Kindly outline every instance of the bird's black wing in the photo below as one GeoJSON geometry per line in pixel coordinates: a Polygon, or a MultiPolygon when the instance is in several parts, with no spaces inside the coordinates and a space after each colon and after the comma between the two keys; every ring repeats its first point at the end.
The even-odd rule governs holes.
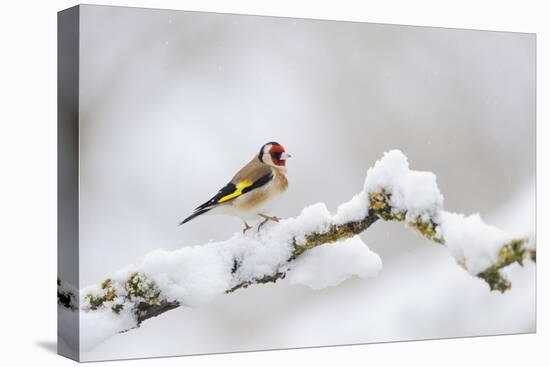
{"type": "Polygon", "coordinates": [[[237,189],[237,185],[231,182],[229,182],[229,183],[219,190],[218,193],[209,200],[202,204],[196,208],[195,207],[195,211],[204,209],[219,204],[220,202],[223,198],[227,198],[236,193],[237,189]]]}
{"type": "Polygon", "coordinates": [[[265,185],[273,179],[273,174],[270,170],[270,172],[253,182],[244,180],[236,183],[230,182],[225,186],[219,190],[217,194],[209,200],[196,208],[195,210],[200,210],[216,205],[226,202],[230,201],[244,194],[253,190],[261,187],[265,185]]]}
{"type": "Polygon", "coordinates": [[[230,182],[217,192],[218,193],[209,200],[195,208],[194,213],[179,224],[183,224],[200,215],[210,210],[219,204],[230,201],[246,193],[263,186],[270,182],[274,176],[271,171],[253,182],[251,181],[243,181],[235,183],[230,182]]]}

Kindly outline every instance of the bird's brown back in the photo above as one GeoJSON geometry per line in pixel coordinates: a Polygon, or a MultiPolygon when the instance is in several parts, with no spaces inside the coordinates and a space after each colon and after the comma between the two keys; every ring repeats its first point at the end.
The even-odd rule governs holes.
{"type": "Polygon", "coordinates": [[[255,156],[251,161],[235,174],[231,181],[232,183],[236,184],[243,181],[250,181],[254,182],[260,178],[270,173],[272,168],[268,165],[263,163],[255,156]]]}

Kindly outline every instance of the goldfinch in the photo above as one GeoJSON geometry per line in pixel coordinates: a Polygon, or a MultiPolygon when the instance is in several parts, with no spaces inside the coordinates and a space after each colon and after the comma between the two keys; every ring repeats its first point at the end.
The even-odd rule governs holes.
{"type": "Polygon", "coordinates": [[[230,182],[221,189],[212,198],[196,208],[192,214],[180,223],[181,225],[205,213],[211,213],[226,214],[240,217],[243,221],[245,226],[243,233],[252,228],[246,221],[258,216],[264,219],[257,228],[259,229],[269,221],[279,222],[278,217],[266,215],[264,211],[267,204],[284,192],[288,186],[288,181],[286,175],[286,160],[291,156],[287,154],[283,146],[276,142],[268,142],[262,146],[259,153],[253,159],[234,175],[230,182]]]}

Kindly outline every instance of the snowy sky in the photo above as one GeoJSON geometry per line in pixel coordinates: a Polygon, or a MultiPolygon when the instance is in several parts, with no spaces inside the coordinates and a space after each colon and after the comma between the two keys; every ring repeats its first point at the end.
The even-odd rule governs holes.
{"type": "MultiPolygon", "coordinates": [[[[361,190],[367,169],[386,151],[395,147],[406,153],[413,168],[435,172],[447,209],[468,214],[479,212],[488,223],[523,233],[534,232],[535,116],[535,40],[534,35],[307,20],[84,6],[81,24],[81,104],[80,287],[96,283],[127,264],[139,264],[147,253],[160,248],[168,250],[225,239],[241,228],[239,219],[209,216],[178,227],[179,221],[218,190],[266,141],[277,140],[294,156],[288,162],[290,189],[275,212],[280,216],[294,216],[305,206],[323,201],[331,211],[361,190]]],[[[285,281],[224,296],[202,308],[175,310],[145,324],[138,330],[116,336],[83,355],[88,359],[224,351],[534,331],[534,268],[517,272],[513,290],[505,295],[487,292],[486,285],[455,265],[448,253],[398,225],[381,223],[361,236],[365,243],[382,258],[384,266],[377,279],[351,279],[334,288],[315,291],[285,281]]]]}

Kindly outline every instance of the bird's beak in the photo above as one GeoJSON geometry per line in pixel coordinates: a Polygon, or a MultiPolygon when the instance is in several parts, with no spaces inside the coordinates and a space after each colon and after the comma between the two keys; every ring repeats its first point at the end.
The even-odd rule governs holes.
{"type": "Polygon", "coordinates": [[[291,155],[285,152],[283,152],[281,156],[281,159],[284,160],[285,160],[291,157],[291,155]]]}

